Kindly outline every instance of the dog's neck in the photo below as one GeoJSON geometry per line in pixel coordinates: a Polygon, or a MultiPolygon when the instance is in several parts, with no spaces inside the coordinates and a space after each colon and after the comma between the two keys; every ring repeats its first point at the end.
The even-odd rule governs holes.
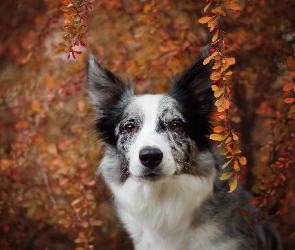
{"type": "Polygon", "coordinates": [[[172,178],[168,178],[161,181],[146,183],[140,182],[132,178],[128,178],[125,182],[120,184],[116,183],[111,183],[111,188],[116,197],[117,207],[119,213],[130,231],[145,230],[155,230],[159,233],[168,234],[183,230],[190,226],[192,214],[196,212],[204,202],[212,193],[216,174],[214,166],[210,177],[202,177],[185,174],[178,175],[172,178]]]}

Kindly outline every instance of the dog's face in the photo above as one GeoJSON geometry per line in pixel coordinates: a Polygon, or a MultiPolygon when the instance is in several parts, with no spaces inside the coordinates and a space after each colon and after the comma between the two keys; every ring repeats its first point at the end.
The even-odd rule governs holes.
{"type": "Polygon", "coordinates": [[[210,76],[211,66],[204,66],[203,62],[205,51],[196,62],[174,82],[169,93],[158,95],[146,95],[136,96],[130,84],[126,84],[120,79],[99,65],[93,56],[88,61],[88,91],[91,104],[95,107],[96,117],[96,129],[100,136],[107,144],[107,153],[103,162],[105,175],[111,175],[110,179],[117,179],[117,181],[123,181],[130,177],[134,178],[139,181],[156,181],[180,174],[209,175],[212,169],[207,169],[208,164],[204,164],[206,152],[209,148],[208,135],[210,131],[210,116],[212,108],[212,94],[210,76]]]}

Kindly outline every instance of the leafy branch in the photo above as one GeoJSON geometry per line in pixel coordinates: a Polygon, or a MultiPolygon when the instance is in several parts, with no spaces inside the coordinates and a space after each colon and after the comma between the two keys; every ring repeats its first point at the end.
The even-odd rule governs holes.
{"type": "Polygon", "coordinates": [[[207,23],[210,34],[213,34],[212,40],[212,48],[210,49],[211,55],[206,58],[203,63],[205,65],[213,60],[214,62],[212,69],[214,70],[210,77],[213,82],[212,89],[214,91],[214,95],[216,99],[215,104],[218,112],[217,116],[223,122],[222,126],[216,126],[214,129],[214,133],[210,135],[211,140],[222,142],[219,146],[224,145],[220,153],[225,156],[228,160],[222,167],[223,169],[230,165],[231,165],[231,170],[222,174],[220,178],[222,180],[232,179],[229,183],[230,188],[229,192],[232,192],[236,189],[238,180],[241,178],[241,169],[243,169],[247,161],[245,157],[240,155],[241,151],[238,149],[239,141],[239,133],[235,129],[231,127],[229,115],[229,109],[232,107],[230,101],[231,86],[228,82],[228,77],[234,73],[228,69],[231,65],[235,64],[235,58],[229,57],[224,54],[228,46],[226,43],[226,33],[222,26],[222,17],[226,16],[225,9],[240,10],[240,7],[232,0],[207,0],[208,4],[204,9],[205,13],[212,5],[216,5],[211,9],[211,13],[206,16],[199,19],[199,22],[203,24],[207,23]]]}
{"type": "Polygon", "coordinates": [[[61,0],[64,5],[61,7],[61,11],[64,13],[63,15],[65,19],[64,25],[61,28],[62,31],[66,33],[63,38],[65,42],[58,43],[58,47],[56,49],[52,54],[52,57],[63,53],[67,53],[67,60],[72,56],[75,60],[77,54],[81,54],[83,52],[77,47],[79,46],[86,47],[86,43],[82,40],[85,35],[87,28],[84,22],[88,17],[87,15],[87,11],[92,8],[90,0],[61,0]]]}

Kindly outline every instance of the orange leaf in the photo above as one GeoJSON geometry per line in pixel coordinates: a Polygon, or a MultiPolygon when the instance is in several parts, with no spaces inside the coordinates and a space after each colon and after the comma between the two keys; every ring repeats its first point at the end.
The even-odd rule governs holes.
{"type": "Polygon", "coordinates": [[[71,202],[72,207],[73,206],[81,202],[84,198],[82,197],[80,197],[71,202]]]}
{"type": "Polygon", "coordinates": [[[225,98],[223,98],[222,105],[224,109],[228,109],[230,105],[230,102],[225,98]]]}
{"type": "Polygon", "coordinates": [[[199,23],[203,24],[208,22],[215,16],[205,16],[207,17],[203,17],[198,20],[199,23]]]}
{"type": "Polygon", "coordinates": [[[46,74],[45,78],[46,84],[46,88],[49,89],[53,89],[55,85],[55,83],[54,82],[49,74],[46,74]]]}
{"type": "Polygon", "coordinates": [[[236,135],[233,131],[232,134],[233,138],[235,141],[239,140],[238,135],[237,137],[237,133],[236,135]]]}
{"type": "Polygon", "coordinates": [[[223,96],[215,102],[215,106],[218,107],[222,105],[224,97],[223,96]]]}
{"type": "Polygon", "coordinates": [[[287,61],[287,65],[291,71],[295,71],[295,63],[294,59],[290,56],[288,56],[287,61]]]}
{"type": "Polygon", "coordinates": [[[210,56],[209,56],[203,61],[203,65],[205,65],[209,63],[212,59],[212,55],[210,56]]]}
{"type": "Polygon", "coordinates": [[[146,13],[150,11],[151,9],[151,5],[150,4],[146,4],[144,7],[143,12],[146,13]]]}
{"type": "Polygon", "coordinates": [[[218,141],[220,137],[220,135],[218,134],[211,134],[210,137],[211,141],[212,140],[218,141]]]}
{"type": "Polygon", "coordinates": [[[100,220],[93,220],[95,221],[90,221],[90,225],[93,226],[100,226],[104,223],[100,220]]]}
{"type": "Polygon", "coordinates": [[[85,107],[85,102],[83,101],[79,101],[77,104],[78,110],[81,112],[83,112],[85,107]]]}
{"type": "Polygon", "coordinates": [[[219,133],[225,130],[225,128],[221,126],[217,126],[212,130],[216,133],[219,133]]]}
{"type": "Polygon", "coordinates": [[[227,58],[225,59],[229,65],[231,65],[235,64],[236,61],[235,58],[227,58]]]}
{"type": "Polygon", "coordinates": [[[244,157],[239,157],[239,160],[240,164],[245,165],[246,165],[247,161],[246,157],[242,156],[244,157]]]}
{"type": "Polygon", "coordinates": [[[64,51],[62,50],[55,50],[54,52],[53,50],[52,56],[54,56],[64,53],[64,51]]]}
{"type": "Polygon", "coordinates": [[[239,163],[236,159],[234,162],[234,166],[233,164],[234,168],[234,169],[236,172],[240,171],[240,168],[239,163]]]}
{"type": "Polygon", "coordinates": [[[39,102],[35,101],[31,104],[31,109],[36,112],[40,111],[40,106],[39,102]]]}
{"type": "Polygon", "coordinates": [[[231,182],[229,182],[229,184],[230,188],[229,193],[231,193],[236,189],[237,185],[237,174],[231,182]]]}
{"type": "Polygon", "coordinates": [[[208,27],[212,29],[211,30],[215,28],[218,24],[218,19],[216,18],[212,19],[208,22],[208,27]]]}
{"type": "Polygon", "coordinates": [[[218,90],[214,92],[214,96],[217,98],[221,96],[221,95],[224,91],[224,88],[222,88],[218,89],[218,90]]]}
{"type": "MultiPolygon", "coordinates": [[[[217,111],[220,113],[226,110],[225,109],[223,106],[222,106],[218,106],[217,111]]],[[[219,118],[221,117],[220,115],[219,118]]],[[[224,119],[224,118],[223,117],[223,119],[224,119]]]]}
{"type": "Polygon", "coordinates": [[[204,9],[204,11],[205,13],[210,6],[212,2],[210,2],[204,9]]]}
{"type": "Polygon", "coordinates": [[[220,180],[225,180],[229,178],[230,178],[233,173],[234,172],[226,172],[228,173],[224,173],[220,176],[220,180]]]}
{"type": "Polygon", "coordinates": [[[24,130],[28,128],[29,128],[29,123],[25,121],[21,121],[17,123],[16,123],[14,127],[15,127],[16,130],[24,130]]]}
{"type": "Polygon", "coordinates": [[[233,10],[241,10],[239,6],[233,1],[230,1],[229,8],[233,10]]]}
{"type": "Polygon", "coordinates": [[[295,92],[295,83],[288,83],[290,84],[286,84],[283,88],[283,91],[289,91],[293,89],[295,92]]]}
{"type": "Polygon", "coordinates": [[[211,80],[219,80],[221,76],[221,72],[217,71],[218,72],[213,71],[210,77],[211,80]]]}
{"type": "Polygon", "coordinates": [[[226,155],[229,151],[225,148],[220,151],[220,155],[226,155]]]}
{"type": "Polygon", "coordinates": [[[295,112],[295,105],[294,105],[290,107],[290,111],[293,112],[295,112]]]}
{"type": "Polygon", "coordinates": [[[212,42],[215,42],[218,38],[219,31],[217,30],[212,38],[212,42]]]}
{"type": "Polygon", "coordinates": [[[295,100],[295,98],[285,98],[284,101],[286,103],[293,103],[295,100]]]}
{"type": "Polygon", "coordinates": [[[222,169],[226,168],[231,162],[233,159],[232,157],[230,160],[223,164],[222,169]]]}
{"type": "Polygon", "coordinates": [[[212,85],[211,88],[214,92],[218,90],[220,88],[216,85],[212,85]]]}

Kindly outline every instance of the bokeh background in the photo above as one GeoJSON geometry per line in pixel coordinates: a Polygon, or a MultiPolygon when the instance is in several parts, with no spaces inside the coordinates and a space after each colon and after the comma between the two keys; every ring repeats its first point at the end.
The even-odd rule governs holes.
{"type": "MultiPolygon", "coordinates": [[[[207,1],[187,0],[182,1],[170,0],[155,1],[139,0],[92,0],[92,9],[88,9],[86,21],[87,31],[84,38],[87,48],[81,47],[82,54],[68,60],[65,54],[52,57],[52,53],[66,33],[59,28],[64,25],[63,12],[59,9],[64,5],[62,0],[16,0],[0,2],[0,249],[107,249],[132,249],[132,244],[119,222],[112,207],[112,197],[104,182],[95,174],[103,147],[92,130],[93,112],[87,101],[85,63],[89,53],[94,54],[100,63],[125,79],[132,79],[137,93],[162,93],[169,89],[171,79],[190,65],[197,56],[201,47],[211,42],[211,36],[207,26],[198,23],[198,19],[206,15],[203,11],[207,1]]],[[[294,58],[295,40],[295,2],[291,0],[236,0],[242,11],[228,11],[222,22],[223,28],[226,32],[228,48],[225,52],[236,59],[236,63],[231,69],[234,73],[230,80],[232,91],[231,123],[241,134],[241,150],[249,162],[244,170],[245,176],[242,181],[247,189],[257,195],[264,195],[267,189],[272,195],[263,206],[269,206],[268,211],[278,227],[286,249],[294,249],[295,243],[295,162],[295,135],[294,114],[289,112],[290,104],[284,102],[284,98],[294,96],[294,91],[283,91],[284,85],[291,83],[295,75],[295,66],[290,58],[287,66],[288,57],[294,58]]]]}

